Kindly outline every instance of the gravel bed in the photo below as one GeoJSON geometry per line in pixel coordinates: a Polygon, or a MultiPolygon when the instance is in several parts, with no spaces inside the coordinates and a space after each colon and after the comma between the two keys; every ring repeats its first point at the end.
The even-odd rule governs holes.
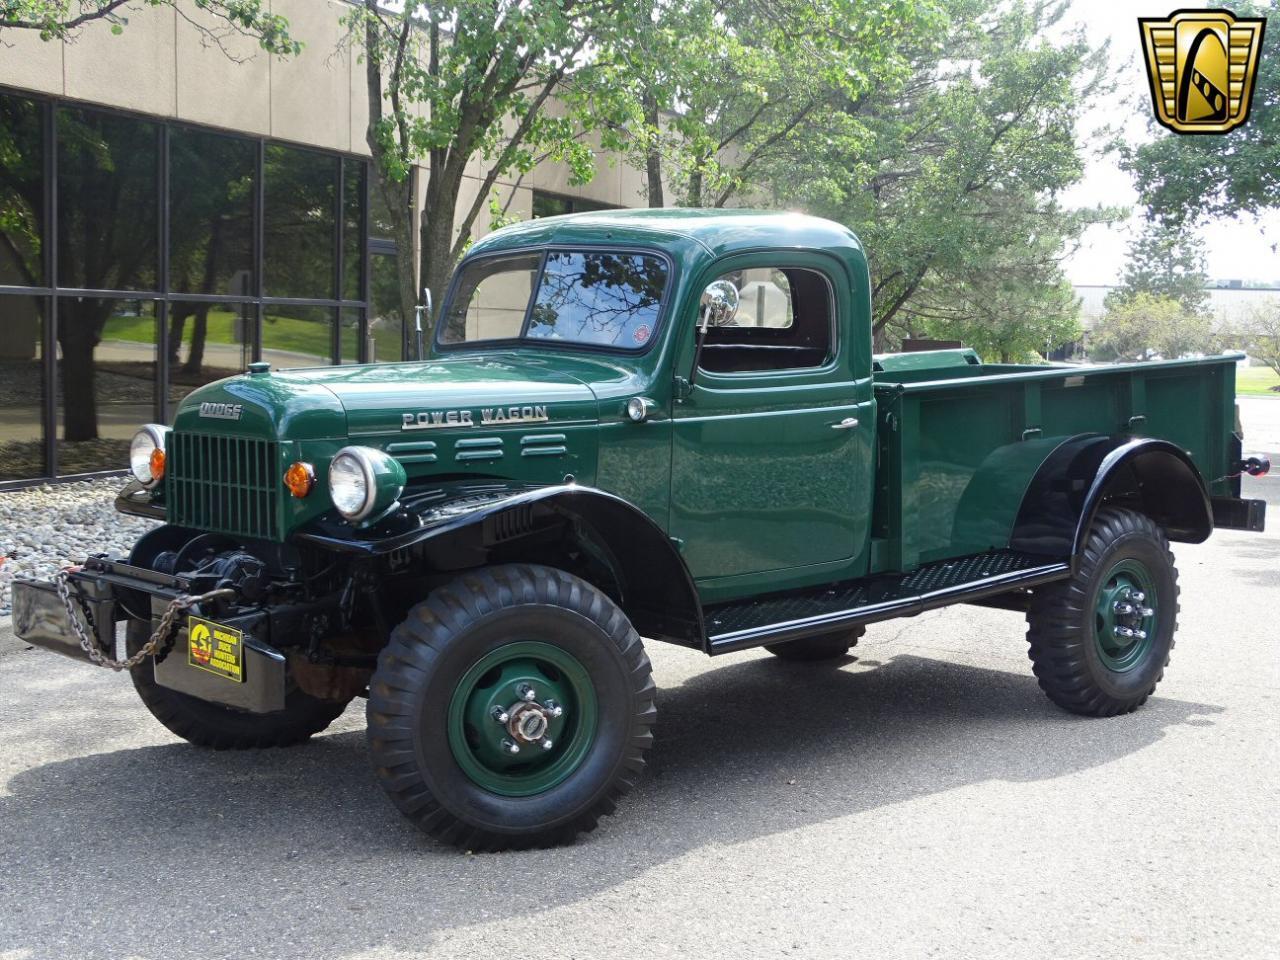
{"type": "Polygon", "coordinates": [[[157,522],[118,513],[113,504],[116,495],[126,482],[123,477],[47,485],[0,493],[0,584],[0,617],[10,613],[9,582],[16,576],[47,578],[67,564],[82,562],[88,554],[105,552],[118,556],[127,556],[134,542],[157,522]]]}

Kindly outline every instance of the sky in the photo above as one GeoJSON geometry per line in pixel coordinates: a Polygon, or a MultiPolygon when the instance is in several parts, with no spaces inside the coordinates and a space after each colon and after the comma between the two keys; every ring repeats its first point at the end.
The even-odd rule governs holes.
{"type": "MultiPolygon", "coordinates": [[[[1086,132],[1107,124],[1119,128],[1126,138],[1135,142],[1157,136],[1177,136],[1167,131],[1151,132],[1147,120],[1152,111],[1137,23],[1138,16],[1167,16],[1176,9],[1221,5],[1218,1],[1210,4],[1170,0],[1073,0],[1061,29],[1084,23],[1098,42],[1109,37],[1115,93],[1085,107],[1081,132],[1086,143],[1091,142],[1086,132]]],[[[1076,206],[1100,204],[1134,207],[1134,214],[1127,223],[1090,228],[1081,245],[1065,262],[1066,273],[1074,284],[1110,284],[1117,281],[1126,258],[1126,248],[1139,223],[1141,210],[1130,177],[1119,168],[1116,156],[1103,156],[1094,150],[1084,177],[1065,197],[1066,204],[1076,206]]],[[[1221,219],[1207,223],[1198,231],[1206,246],[1206,271],[1211,279],[1280,280],[1280,210],[1259,218],[1221,219]]],[[[1267,42],[1268,52],[1274,55],[1275,45],[1267,42]]]]}

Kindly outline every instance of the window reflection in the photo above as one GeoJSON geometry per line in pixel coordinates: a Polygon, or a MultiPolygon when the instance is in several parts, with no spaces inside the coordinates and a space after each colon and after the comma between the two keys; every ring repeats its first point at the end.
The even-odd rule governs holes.
{"type": "Polygon", "coordinates": [[[343,281],[342,300],[363,300],[363,257],[364,243],[362,219],[366,184],[366,162],[344,158],[342,164],[344,181],[343,194],[343,281]]]}
{"type": "Polygon", "coordinates": [[[43,417],[45,384],[44,377],[43,333],[47,309],[47,299],[23,296],[0,296],[0,481],[24,479],[46,473],[43,417]]]}
{"type": "Polygon", "coordinates": [[[257,307],[253,304],[218,304],[179,301],[169,304],[168,342],[169,354],[169,395],[171,406],[199,386],[242,372],[252,355],[252,333],[256,319],[257,307]]]}
{"type": "Polygon", "coordinates": [[[158,239],[158,128],[156,124],[95,111],[58,108],[56,112],[57,146],[57,257],[58,283],[60,287],[99,290],[153,290],[157,288],[158,239]]]}
{"type": "Polygon", "coordinates": [[[370,361],[398,361],[403,358],[406,323],[401,303],[396,259],[395,255],[375,255],[370,258],[371,280],[371,301],[369,323],[369,335],[373,338],[375,352],[370,361]]]}
{"type": "Polygon", "coordinates": [[[264,189],[265,195],[265,287],[267,296],[324,299],[335,297],[335,201],[339,159],[309,151],[270,144],[265,151],[264,189]]]}
{"type": "Polygon", "coordinates": [[[43,174],[44,156],[41,116],[43,108],[35,102],[0,94],[0,285],[40,286],[44,284],[43,251],[44,178],[43,174]]]}
{"type": "Polygon", "coordinates": [[[64,297],[58,302],[58,470],[61,475],[120,469],[127,464],[128,445],[139,424],[156,419],[156,325],[154,303],[145,301],[64,297]]]}
{"type": "Polygon", "coordinates": [[[333,342],[336,311],[332,308],[268,305],[265,309],[262,330],[261,357],[275,368],[319,366],[332,362],[334,351],[333,342]]]}
{"type": "Polygon", "coordinates": [[[189,129],[173,129],[170,138],[170,183],[171,287],[175,292],[247,296],[255,293],[253,273],[253,227],[255,148],[251,141],[189,129]]]}

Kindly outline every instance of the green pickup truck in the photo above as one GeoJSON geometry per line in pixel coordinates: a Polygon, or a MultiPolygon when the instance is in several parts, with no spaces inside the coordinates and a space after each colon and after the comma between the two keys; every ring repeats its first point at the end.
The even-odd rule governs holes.
{"type": "Polygon", "coordinates": [[[969,350],[874,356],[868,266],[858,239],[843,226],[797,214],[671,210],[603,212],[544,219],[505,228],[476,243],[456,271],[422,361],[273,372],[266,363],[188,395],[171,426],[144,425],[131,446],[132,481],[116,501],[120,511],[163,520],[122,559],[99,555],[49,581],[14,586],[15,630],[30,643],[129,673],[145,706],[175,735],[214,749],[279,746],[306,740],[365,695],[372,767],[396,806],[425,832],[473,850],[566,842],[596,824],[637,781],[651,745],[658,700],[641,636],[717,655],[759,646],[788,661],[840,659],[870,623],[960,602],[1026,611],[1032,668],[1050,699],[1070,711],[1103,717],[1134,711],[1156,688],[1174,643],[1179,588],[1168,541],[1203,542],[1216,526],[1261,531],[1265,503],[1240,498],[1240,474],[1266,472],[1267,461],[1244,456],[1234,410],[1235,356],[1116,366],[988,364],[969,350]]]}

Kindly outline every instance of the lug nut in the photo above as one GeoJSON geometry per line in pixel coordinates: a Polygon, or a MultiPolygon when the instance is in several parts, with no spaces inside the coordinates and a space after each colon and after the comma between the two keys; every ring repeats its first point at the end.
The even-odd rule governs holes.
{"type": "Polygon", "coordinates": [[[505,709],[500,706],[494,706],[491,711],[490,714],[494,721],[500,723],[506,723],[509,719],[509,714],[505,709]]]}
{"type": "Polygon", "coordinates": [[[547,700],[544,705],[545,708],[552,717],[559,717],[563,715],[563,708],[554,700],[547,700]]]}
{"type": "Polygon", "coordinates": [[[1124,616],[1133,613],[1135,608],[1131,604],[1121,601],[1117,601],[1113,607],[1114,612],[1118,615],[1124,616]]]}
{"type": "Polygon", "coordinates": [[[1126,639],[1133,638],[1136,632],[1129,627],[1121,626],[1116,627],[1114,632],[1119,636],[1126,639]]]}
{"type": "Polygon", "coordinates": [[[544,738],[541,742],[542,748],[545,750],[551,750],[553,747],[553,741],[549,739],[544,738]]]}
{"type": "Polygon", "coordinates": [[[1140,604],[1145,601],[1145,596],[1144,592],[1135,590],[1130,593],[1129,598],[1134,602],[1140,604]]]}
{"type": "Polygon", "coordinates": [[[502,739],[501,744],[502,748],[507,752],[513,754],[517,754],[521,751],[519,745],[508,739],[502,739]]]}
{"type": "Polygon", "coordinates": [[[1154,612],[1153,608],[1144,606],[1140,608],[1139,613],[1142,617],[1147,618],[1153,616],[1154,612]]]}
{"type": "Polygon", "coordinates": [[[528,683],[522,683],[517,687],[517,692],[522,699],[526,701],[532,701],[536,699],[536,692],[528,683]]]}
{"type": "Polygon", "coordinates": [[[1133,639],[1140,640],[1144,640],[1147,636],[1146,632],[1140,629],[1132,630],[1133,639]]]}

